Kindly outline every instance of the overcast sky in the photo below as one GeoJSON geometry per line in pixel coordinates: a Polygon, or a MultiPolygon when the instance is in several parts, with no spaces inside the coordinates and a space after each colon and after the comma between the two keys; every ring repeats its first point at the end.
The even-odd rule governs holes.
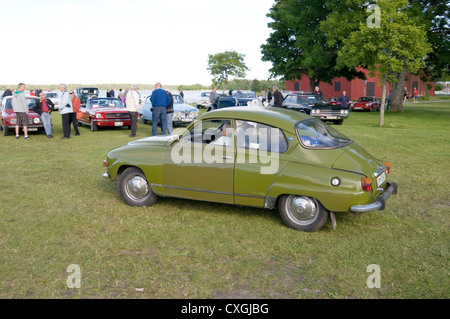
{"type": "Polygon", "coordinates": [[[25,83],[34,84],[80,83],[87,84],[116,83],[154,83],[159,81],[165,84],[211,84],[211,77],[207,69],[208,55],[233,49],[245,55],[245,63],[250,69],[245,78],[268,79],[271,63],[261,61],[261,46],[269,36],[271,31],[266,24],[271,21],[266,16],[273,4],[274,0],[120,0],[34,1],[23,0],[2,2],[0,25],[2,32],[1,52],[0,83],[5,84],[25,83]]]}

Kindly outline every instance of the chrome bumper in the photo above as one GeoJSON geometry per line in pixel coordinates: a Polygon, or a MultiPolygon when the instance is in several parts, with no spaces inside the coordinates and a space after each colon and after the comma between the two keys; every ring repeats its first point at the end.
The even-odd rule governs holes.
{"type": "Polygon", "coordinates": [[[397,184],[395,183],[390,183],[384,192],[377,198],[375,202],[365,205],[359,205],[353,206],[349,209],[353,212],[360,213],[367,212],[375,210],[384,210],[385,208],[385,203],[388,198],[392,195],[397,193],[397,184]]]}

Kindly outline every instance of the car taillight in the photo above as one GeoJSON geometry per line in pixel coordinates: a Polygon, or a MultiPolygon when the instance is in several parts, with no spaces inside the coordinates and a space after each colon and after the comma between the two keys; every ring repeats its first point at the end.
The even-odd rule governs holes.
{"type": "Polygon", "coordinates": [[[108,164],[107,160],[103,160],[103,166],[107,167],[108,165],[108,164]]]}
{"type": "Polygon", "coordinates": [[[388,162],[384,162],[384,166],[385,165],[387,169],[387,172],[389,175],[390,171],[390,163],[388,162]]]}
{"type": "Polygon", "coordinates": [[[371,191],[372,189],[372,180],[369,178],[365,177],[361,177],[361,186],[363,191],[371,191]]]}

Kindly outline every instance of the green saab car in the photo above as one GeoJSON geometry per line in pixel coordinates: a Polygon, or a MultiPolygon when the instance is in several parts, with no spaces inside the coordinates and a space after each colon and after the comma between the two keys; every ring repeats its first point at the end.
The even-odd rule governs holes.
{"type": "Polygon", "coordinates": [[[268,107],[234,107],[208,112],[187,127],[183,134],[179,135],[150,137],[133,141],[109,152],[104,163],[108,170],[103,176],[113,181],[118,181],[119,191],[124,201],[131,206],[149,206],[156,203],[158,196],[175,197],[273,209],[277,208],[285,224],[293,229],[311,232],[322,228],[330,217],[334,229],[336,225],[335,213],[347,212],[360,213],[384,209],[387,198],[397,192],[397,184],[388,181],[390,165],[373,157],[351,140],[320,120],[294,110],[268,107]]]}

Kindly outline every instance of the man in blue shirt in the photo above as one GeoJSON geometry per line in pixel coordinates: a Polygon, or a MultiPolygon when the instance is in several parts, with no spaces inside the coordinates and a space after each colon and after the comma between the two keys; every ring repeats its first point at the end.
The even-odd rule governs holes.
{"type": "Polygon", "coordinates": [[[342,94],[339,99],[339,104],[343,107],[349,108],[349,101],[350,101],[348,96],[346,95],[346,91],[343,91],[342,94]]]}
{"type": "Polygon", "coordinates": [[[161,135],[165,135],[167,120],[167,108],[170,104],[170,98],[167,92],[161,88],[161,83],[155,83],[155,89],[152,93],[150,100],[152,104],[152,135],[155,136],[157,132],[157,126],[159,119],[161,122],[161,135]]]}

